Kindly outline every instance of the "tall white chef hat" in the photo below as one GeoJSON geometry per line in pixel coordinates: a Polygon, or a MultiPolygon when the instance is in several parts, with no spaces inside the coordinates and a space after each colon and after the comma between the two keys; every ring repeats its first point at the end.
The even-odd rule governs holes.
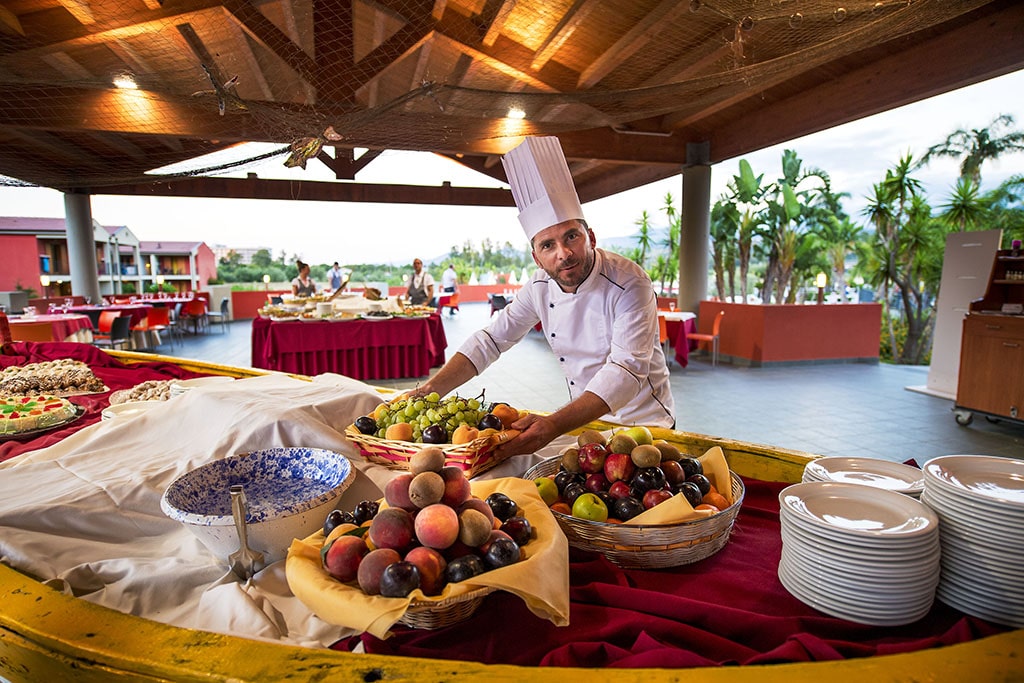
{"type": "Polygon", "coordinates": [[[519,212],[519,220],[529,240],[541,231],[553,225],[572,219],[585,220],[573,181],[559,141],[555,136],[541,137],[528,137],[519,145],[504,155],[502,161],[519,212]]]}

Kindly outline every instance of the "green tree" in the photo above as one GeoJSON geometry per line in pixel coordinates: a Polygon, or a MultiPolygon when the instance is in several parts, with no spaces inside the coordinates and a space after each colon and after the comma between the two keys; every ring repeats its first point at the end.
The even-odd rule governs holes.
{"type": "Polygon", "coordinates": [[[948,225],[961,232],[977,228],[983,225],[988,213],[985,203],[982,199],[979,186],[973,179],[961,176],[954,187],[947,203],[939,207],[944,210],[941,217],[948,225]]]}
{"type": "Polygon", "coordinates": [[[647,211],[643,210],[640,218],[634,222],[639,228],[637,236],[637,250],[634,252],[635,256],[634,260],[641,268],[645,268],[646,257],[652,246],[652,238],[650,232],[651,227],[650,222],[650,217],[647,211]]]}
{"type": "Polygon", "coordinates": [[[668,224],[668,228],[663,245],[667,253],[662,270],[663,274],[661,291],[668,294],[673,288],[680,271],[679,257],[680,259],[681,215],[675,206],[672,194],[666,193],[662,210],[665,214],[668,224]]]}
{"type": "Polygon", "coordinates": [[[1006,153],[1024,151],[1024,131],[1014,130],[1014,118],[1007,114],[1000,114],[985,128],[968,130],[958,129],[951,133],[944,141],[929,148],[922,160],[925,164],[934,157],[961,158],[960,177],[970,179],[979,187],[981,183],[981,166],[985,161],[993,160],[1006,153]]]}
{"type": "Polygon", "coordinates": [[[266,249],[258,249],[253,255],[251,261],[251,265],[258,268],[268,268],[273,262],[273,261],[270,251],[266,249]]]}

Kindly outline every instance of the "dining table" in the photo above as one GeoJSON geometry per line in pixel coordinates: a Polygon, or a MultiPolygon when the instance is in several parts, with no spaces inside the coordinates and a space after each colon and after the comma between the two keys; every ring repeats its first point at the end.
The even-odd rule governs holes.
{"type": "Polygon", "coordinates": [[[360,380],[426,377],[432,368],[444,364],[447,342],[441,318],[435,313],[424,317],[399,317],[376,319],[365,317],[337,320],[274,320],[264,317],[255,318],[252,325],[252,367],[306,375],[336,373],[360,380]]]}
{"type": "Polygon", "coordinates": [[[91,322],[88,316],[83,314],[71,314],[49,313],[32,316],[9,317],[8,321],[15,338],[18,338],[18,328],[43,323],[48,323],[52,331],[51,337],[52,341],[58,341],[91,343],[93,339],[93,331],[91,322]]]}
{"type": "Polygon", "coordinates": [[[126,303],[126,304],[92,305],[78,305],[69,307],[64,310],[74,313],[80,313],[88,315],[89,311],[118,311],[129,316],[131,320],[131,327],[135,327],[146,317],[153,306],[148,303],[126,303]]]}
{"type": "Polygon", "coordinates": [[[658,315],[665,320],[668,337],[670,343],[674,350],[674,360],[683,368],[687,367],[689,351],[695,349],[695,344],[691,347],[692,342],[686,336],[696,331],[696,314],[687,311],[659,310],[658,315]]]}

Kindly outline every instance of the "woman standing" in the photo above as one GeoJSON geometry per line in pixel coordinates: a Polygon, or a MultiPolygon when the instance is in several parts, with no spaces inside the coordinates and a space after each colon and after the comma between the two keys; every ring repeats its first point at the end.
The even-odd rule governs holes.
{"type": "Polygon", "coordinates": [[[309,276],[310,272],[310,266],[299,259],[296,263],[298,270],[298,276],[291,281],[292,295],[299,297],[308,297],[314,295],[316,291],[316,286],[309,276]]]}

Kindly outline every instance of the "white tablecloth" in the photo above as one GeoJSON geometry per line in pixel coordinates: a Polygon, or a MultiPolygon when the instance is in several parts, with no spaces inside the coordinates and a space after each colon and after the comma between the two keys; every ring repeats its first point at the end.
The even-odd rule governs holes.
{"type": "MultiPolygon", "coordinates": [[[[0,463],[0,561],[70,594],[113,609],[173,625],[313,647],[326,646],[349,633],[318,619],[288,590],[283,561],[272,564],[244,583],[228,571],[226,558],[216,558],[186,529],[163,514],[159,503],[164,490],[178,476],[210,460],[269,447],[303,446],[324,448],[345,454],[353,463],[357,479],[342,498],[341,508],[350,509],[361,499],[377,499],[393,472],[365,462],[343,436],[343,429],[382,400],[371,386],[336,375],[319,376],[313,383],[275,375],[194,389],[134,418],[99,421],[53,446],[0,463]]],[[[534,456],[513,458],[485,475],[489,478],[518,475],[540,459],[554,454],[560,442],[534,456]]]]}

